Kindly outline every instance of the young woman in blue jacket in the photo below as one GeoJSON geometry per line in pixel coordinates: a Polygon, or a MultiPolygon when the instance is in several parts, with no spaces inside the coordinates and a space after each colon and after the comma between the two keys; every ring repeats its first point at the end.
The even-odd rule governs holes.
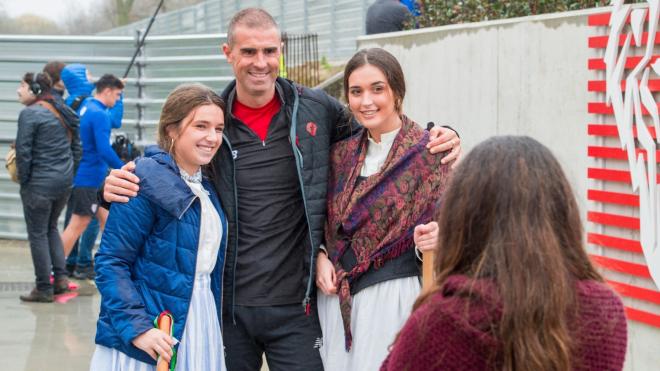
{"type": "Polygon", "coordinates": [[[176,364],[176,370],[225,370],[221,332],[222,280],[225,256],[227,222],[214,189],[204,176],[205,167],[212,159],[222,142],[225,105],[219,96],[202,84],[181,85],[170,93],[163,107],[158,128],[158,149],[147,150],[147,157],[137,160],[135,172],[141,179],[139,193],[126,204],[117,203],[112,205],[99,250],[95,258],[96,282],[102,297],[96,337],[97,346],[91,364],[91,370],[154,370],[158,356],[176,364]],[[154,326],[154,321],[163,311],[169,311],[173,318],[172,337],[154,326]]]}

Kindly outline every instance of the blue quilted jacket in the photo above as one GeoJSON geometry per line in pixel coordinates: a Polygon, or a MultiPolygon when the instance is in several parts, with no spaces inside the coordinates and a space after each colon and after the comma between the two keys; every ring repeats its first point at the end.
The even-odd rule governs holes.
{"type": "MultiPolygon", "coordinates": [[[[96,343],[108,347],[115,348],[131,357],[152,364],[156,363],[148,354],[133,346],[131,340],[153,327],[153,321],[163,310],[169,310],[174,318],[173,336],[178,339],[182,338],[193,288],[201,218],[201,208],[199,200],[180,177],[177,166],[168,154],[160,151],[137,161],[135,173],[141,180],[139,194],[124,204],[116,203],[112,205],[99,250],[95,258],[96,282],[102,297],[100,313],[97,325],[96,343]]],[[[204,179],[203,184],[220,216],[223,229],[223,236],[215,268],[211,275],[211,285],[220,324],[222,305],[222,282],[227,236],[227,222],[213,187],[204,179]]]]}

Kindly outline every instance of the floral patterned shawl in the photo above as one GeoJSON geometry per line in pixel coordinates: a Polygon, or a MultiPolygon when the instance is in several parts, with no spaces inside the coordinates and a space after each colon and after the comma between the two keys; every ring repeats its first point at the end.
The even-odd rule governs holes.
{"type": "Polygon", "coordinates": [[[442,155],[432,155],[426,147],[429,140],[429,133],[403,115],[402,126],[380,171],[358,183],[358,178],[366,156],[368,141],[367,130],[334,145],[331,151],[331,168],[329,178],[327,220],[325,236],[329,256],[337,270],[340,305],[344,324],[347,351],[351,348],[352,338],[350,327],[351,301],[350,284],[373,266],[377,269],[410,249],[414,248],[413,233],[415,226],[432,220],[450,171],[449,165],[441,164],[442,155]],[[340,263],[341,256],[351,248],[357,259],[357,264],[349,271],[344,271],[340,263]]]}

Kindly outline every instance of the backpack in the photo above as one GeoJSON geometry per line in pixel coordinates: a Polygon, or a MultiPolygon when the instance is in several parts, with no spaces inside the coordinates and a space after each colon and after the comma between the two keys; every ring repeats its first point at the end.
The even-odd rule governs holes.
{"type": "Polygon", "coordinates": [[[70,107],[74,110],[72,111],[78,112],[78,110],[85,99],[89,97],[88,95],[81,95],[77,97],[72,101],[70,107]]]}
{"type": "Polygon", "coordinates": [[[18,172],[16,162],[16,153],[14,144],[12,144],[5,158],[6,160],[5,166],[9,175],[11,180],[19,184],[18,172]]]}
{"type": "Polygon", "coordinates": [[[123,134],[119,134],[115,136],[115,137],[113,142],[111,146],[120,159],[125,163],[133,160],[141,155],[141,151],[136,148],[133,142],[129,139],[127,135],[123,134]]]}

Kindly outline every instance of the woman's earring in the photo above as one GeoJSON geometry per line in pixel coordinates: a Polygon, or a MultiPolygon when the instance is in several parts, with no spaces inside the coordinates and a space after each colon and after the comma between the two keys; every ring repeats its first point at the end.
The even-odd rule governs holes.
{"type": "Polygon", "coordinates": [[[173,138],[171,138],[171,142],[170,147],[168,152],[171,154],[173,150],[175,139],[173,138]]]}

